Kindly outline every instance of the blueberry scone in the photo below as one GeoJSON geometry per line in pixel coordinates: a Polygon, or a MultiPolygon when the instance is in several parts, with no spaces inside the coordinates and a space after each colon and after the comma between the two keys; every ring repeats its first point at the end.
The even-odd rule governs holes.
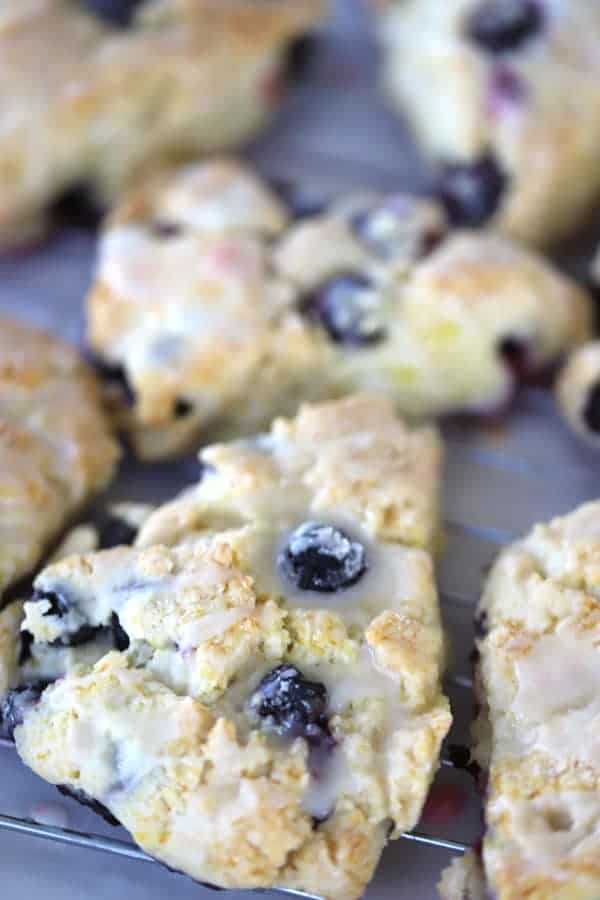
{"type": "Polygon", "coordinates": [[[184,448],[203,429],[226,436],[261,429],[273,415],[293,413],[300,399],[321,400],[364,389],[378,391],[390,397],[401,412],[416,418],[458,410],[487,411],[505,403],[521,373],[545,366],[590,334],[589,297],[537,256],[498,236],[449,231],[442,208],[434,202],[409,196],[348,198],[309,218],[293,219],[282,200],[236,161],[217,160],[157,175],[127,196],[108,223],[101,241],[97,274],[88,301],[88,342],[117,398],[118,418],[142,457],[159,458],[184,448]]]}
{"type": "Polygon", "coordinates": [[[132,176],[150,163],[195,152],[207,152],[241,142],[261,127],[275,109],[285,78],[287,48],[308,29],[317,24],[323,10],[321,0],[153,0],[4,0],[0,5],[0,243],[12,243],[39,230],[49,203],[67,189],[86,183],[101,206],[107,204],[132,176]]]}
{"type": "Polygon", "coordinates": [[[600,70],[600,7],[596,0],[380,0],[378,28],[384,56],[383,75],[387,95],[410,120],[420,144],[440,166],[440,190],[452,219],[467,226],[478,226],[487,222],[526,242],[545,245],[560,238],[580,223],[600,197],[600,70]]]}
{"type": "Polygon", "coordinates": [[[83,629],[119,628],[123,649],[107,653],[90,669],[80,668],[21,705],[14,735],[20,756],[40,776],[106,808],[149,854],[198,880],[231,888],[283,886],[342,900],[361,897],[387,839],[416,824],[451,719],[440,688],[443,646],[430,551],[436,527],[440,448],[433,430],[408,431],[381,397],[358,396],[336,403],[304,408],[294,421],[278,421],[268,437],[209,450],[201,484],[146,520],[135,545],[72,557],[49,567],[37,577],[34,597],[25,604],[25,627],[40,643],[68,642],[83,629]]]}
{"type": "Polygon", "coordinates": [[[534,527],[530,534],[504,551],[494,565],[485,588],[479,612],[478,662],[476,683],[481,709],[475,728],[477,762],[488,772],[483,860],[492,895],[500,900],[595,900],[600,894],[600,747],[598,740],[600,717],[600,609],[598,598],[600,579],[600,502],[591,502],[562,518],[534,527]]]}
{"type": "Polygon", "coordinates": [[[558,379],[556,387],[556,395],[560,410],[570,427],[592,447],[600,447],[600,341],[592,341],[575,350],[570,356],[558,379]]]}
{"type": "Polygon", "coordinates": [[[112,475],[118,456],[118,447],[110,432],[100,401],[100,394],[93,376],[75,351],[59,340],[7,319],[0,319],[0,595],[7,586],[30,571],[67,519],[94,493],[106,485],[112,475]]]}

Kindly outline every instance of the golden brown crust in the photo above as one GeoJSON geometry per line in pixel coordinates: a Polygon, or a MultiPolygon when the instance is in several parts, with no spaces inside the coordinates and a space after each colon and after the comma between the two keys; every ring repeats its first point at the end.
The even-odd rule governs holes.
{"type": "Polygon", "coordinates": [[[94,378],[75,351],[59,340],[13,321],[2,319],[0,323],[0,527],[0,591],[31,568],[62,524],[91,494],[105,486],[110,478],[119,454],[102,409],[100,395],[94,378]]]}

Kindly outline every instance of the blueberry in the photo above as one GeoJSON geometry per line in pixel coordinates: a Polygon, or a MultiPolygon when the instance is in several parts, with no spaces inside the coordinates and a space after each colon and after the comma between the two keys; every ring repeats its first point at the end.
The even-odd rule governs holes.
{"type": "Polygon", "coordinates": [[[49,591],[36,589],[33,594],[30,602],[36,602],[47,601],[49,604],[49,608],[44,614],[44,616],[56,616],[61,619],[64,616],[73,608],[73,604],[65,594],[57,591],[49,591]]]}
{"type": "Polygon", "coordinates": [[[109,363],[102,359],[92,352],[87,351],[85,355],[88,361],[96,371],[98,377],[109,385],[117,387],[123,399],[128,406],[133,406],[136,400],[135,393],[128,380],[126,372],[123,366],[118,364],[109,363]]]}
{"type": "Polygon", "coordinates": [[[474,10],[467,23],[467,35],[475,43],[492,54],[498,54],[519,49],[530,40],[539,34],[544,24],[544,15],[538,0],[485,0],[474,10]]]}
{"type": "Polygon", "coordinates": [[[367,570],[365,548],[358,542],[354,541],[341,530],[331,525],[315,522],[307,522],[295,529],[289,536],[278,557],[278,564],[284,576],[301,590],[310,590],[326,593],[331,593],[348,588],[358,582],[367,570]]]}
{"type": "Polygon", "coordinates": [[[33,634],[26,630],[21,630],[20,633],[19,644],[18,665],[21,666],[29,660],[31,656],[31,647],[34,642],[33,634]]]}
{"type": "Polygon", "coordinates": [[[525,378],[532,371],[531,349],[528,341],[522,338],[510,335],[500,340],[498,344],[498,352],[504,361],[515,375],[519,378],[525,378]]]}
{"type": "Polygon", "coordinates": [[[58,791],[65,796],[73,799],[79,803],[90,808],[97,814],[103,818],[108,824],[119,827],[120,823],[108,809],[108,808],[93,798],[82,790],[65,785],[57,785],[58,791]]]}
{"type": "Polygon", "coordinates": [[[118,616],[114,611],[111,616],[111,629],[115,648],[120,651],[124,651],[127,650],[130,644],[130,640],[128,635],[121,625],[118,616]]]}
{"type": "Polygon", "coordinates": [[[37,704],[41,695],[50,682],[46,680],[41,680],[32,684],[23,685],[9,692],[0,705],[0,737],[10,740],[14,739],[14,729],[23,723],[25,713],[37,704]]]}
{"type": "MultiPolygon", "coordinates": [[[[48,610],[44,612],[43,616],[54,616],[62,618],[75,608],[76,604],[63,592],[42,590],[36,589],[32,597],[31,602],[47,601],[50,605],[48,610]]],[[[54,647],[77,646],[90,642],[99,634],[102,628],[84,624],[75,630],[62,635],[49,645],[54,647]]]]}
{"type": "Polygon", "coordinates": [[[589,430],[595,433],[600,433],[600,382],[592,386],[589,392],[584,406],[582,412],[583,419],[589,430]]]}
{"type": "Polygon", "coordinates": [[[152,233],[155,237],[163,239],[168,239],[180,236],[182,234],[183,230],[182,226],[176,223],[164,221],[157,221],[151,224],[151,229],[152,233]]]}
{"type": "Polygon", "coordinates": [[[366,277],[355,274],[347,274],[335,277],[318,288],[314,293],[304,300],[302,307],[304,313],[318,322],[325,330],[334,342],[351,346],[364,346],[379,343],[385,337],[385,331],[379,317],[373,307],[373,285],[366,277]]]}
{"type": "Polygon", "coordinates": [[[93,14],[112,25],[123,28],[129,26],[137,9],[145,0],[83,0],[84,6],[93,14]]]}
{"type": "Polygon", "coordinates": [[[57,226],[72,226],[84,229],[96,229],[100,222],[103,214],[102,205],[96,194],[92,185],[84,182],[76,182],[56,196],[51,203],[48,211],[50,219],[57,226]]]}
{"type": "Polygon", "coordinates": [[[101,517],[97,527],[98,531],[99,545],[99,549],[108,549],[122,545],[131,545],[134,541],[138,533],[138,529],[116,515],[106,514],[101,517]]]}
{"type": "Polygon", "coordinates": [[[396,255],[409,252],[421,258],[433,250],[444,237],[442,225],[431,225],[427,228],[421,227],[421,235],[418,230],[419,222],[417,218],[418,212],[414,198],[401,195],[392,195],[382,202],[372,205],[368,208],[356,211],[350,218],[350,227],[359,240],[368,247],[370,251],[383,260],[388,260],[396,255]]]}
{"type": "Polygon", "coordinates": [[[303,35],[289,43],[285,56],[285,64],[286,76],[291,80],[298,80],[307,76],[314,62],[319,46],[318,38],[314,35],[303,35]]]}
{"type": "Polygon", "coordinates": [[[270,184],[291,212],[295,219],[299,220],[320,215],[326,208],[327,202],[322,193],[307,185],[294,181],[283,179],[273,179],[270,184]]]}
{"type": "Polygon", "coordinates": [[[192,413],[194,408],[192,403],[182,398],[177,398],[174,407],[174,414],[176,419],[180,419],[186,417],[192,413]]]}
{"type": "Polygon", "coordinates": [[[507,178],[491,154],[486,154],[477,161],[469,164],[452,163],[444,166],[438,188],[438,192],[452,224],[473,227],[480,226],[493,216],[498,208],[503,193],[507,185],[507,178]]]}
{"type": "Polygon", "coordinates": [[[329,745],[334,742],[329,729],[327,710],[327,689],[322,683],[308,681],[296,667],[288,664],[282,664],[273,669],[263,677],[250,699],[249,706],[251,713],[263,720],[265,725],[283,736],[291,738],[302,737],[313,746],[329,745]]]}

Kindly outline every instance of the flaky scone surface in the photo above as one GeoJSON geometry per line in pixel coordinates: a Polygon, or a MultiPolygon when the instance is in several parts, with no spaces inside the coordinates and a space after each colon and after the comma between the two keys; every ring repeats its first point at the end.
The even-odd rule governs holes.
{"type": "Polygon", "coordinates": [[[484,861],[491,888],[500,900],[593,900],[600,892],[598,849],[600,842],[600,813],[598,748],[600,657],[600,614],[598,604],[600,577],[600,503],[592,502],[546,525],[537,525],[527,537],[505,550],[492,569],[481,603],[479,624],[484,635],[479,641],[478,687],[483,708],[475,731],[480,738],[477,754],[479,762],[489,770],[484,861]]]}
{"type": "Polygon", "coordinates": [[[0,182],[3,200],[0,216],[0,242],[11,243],[39,229],[48,202],[70,186],[86,181],[104,204],[110,201],[132,176],[148,165],[196,152],[208,152],[241,142],[266,122],[276,106],[285,74],[285,54],[288,44],[318,22],[324,10],[320,0],[274,2],[253,0],[151,0],[138,4],[127,24],[93,13],[93,5],[75,0],[31,0],[17,6],[6,2],[0,10],[0,182]]]}
{"type": "Polygon", "coordinates": [[[378,24],[383,54],[383,81],[388,97],[410,120],[421,146],[439,162],[466,167],[459,183],[456,171],[452,177],[452,194],[465,209],[526,242],[543,245],[565,236],[583,221],[600,196],[600,172],[596,162],[600,149],[600,10],[595,0],[457,0],[393,0],[382,4],[378,24]]]}
{"type": "Polygon", "coordinates": [[[435,202],[402,195],[385,198],[348,198],[317,215],[293,221],[283,202],[251,173],[233,161],[217,160],[157,176],[127,197],[110,220],[102,238],[96,278],[88,299],[88,342],[121,387],[130,407],[121,410],[121,421],[142,457],[159,458],[185,447],[203,431],[237,435],[264,427],[273,415],[293,413],[300,400],[328,399],[359,389],[378,391],[390,397],[401,412],[417,418],[457,411],[486,411],[503,405],[514,388],[517,370],[538,370],[590,335],[590,302],[586,293],[535,255],[497,236],[448,231],[443,212],[435,202]]]}
{"type": "Polygon", "coordinates": [[[109,481],[118,457],[118,449],[105,417],[94,377],[75,352],[63,342],[23,325],[3,318],[0,322],[0,591],[30,570],[61,526],[82,503],[109,481]]]}
{"type": "Polygon", "coordinates": [[[118,628],[129,645],[47,688],[14,731],[18,749],[27,764],[49,781],[81,790],[109,808],[147,851],[198,879],[230,887],[290,886],[339,900],[362,896],[390,830],[395,834],[414,826],[437,765],[440,744],[450,724],[449,707],[439,688],[444,652],[430,552],[436,530],[440,455],[436,435],[429,429],[409,433],[383,398],[361,396],[302,410],[294,421],[277,420],[270,435],[253,443],[213,447],[202,483],[145,521],[135,546],[70,557],[49,567],[36,578],[36,596],[26,604],[24,626],[37,642],[55,646],[88,629],[118,628]]]}

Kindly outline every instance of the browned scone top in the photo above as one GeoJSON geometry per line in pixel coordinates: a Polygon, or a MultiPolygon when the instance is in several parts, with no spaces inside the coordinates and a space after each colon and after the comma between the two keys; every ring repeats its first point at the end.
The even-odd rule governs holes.
{"type": "Polygon", "coordinates": [[[75,350],[59,340],[27,326],[0,317],[0,592],[12,582],[27,573],[39,558],[46,546],[70,515],[94,492],[106,485],[111,476],[119,454],[101,405],[101,400],[94,377],[75,350]]]}

